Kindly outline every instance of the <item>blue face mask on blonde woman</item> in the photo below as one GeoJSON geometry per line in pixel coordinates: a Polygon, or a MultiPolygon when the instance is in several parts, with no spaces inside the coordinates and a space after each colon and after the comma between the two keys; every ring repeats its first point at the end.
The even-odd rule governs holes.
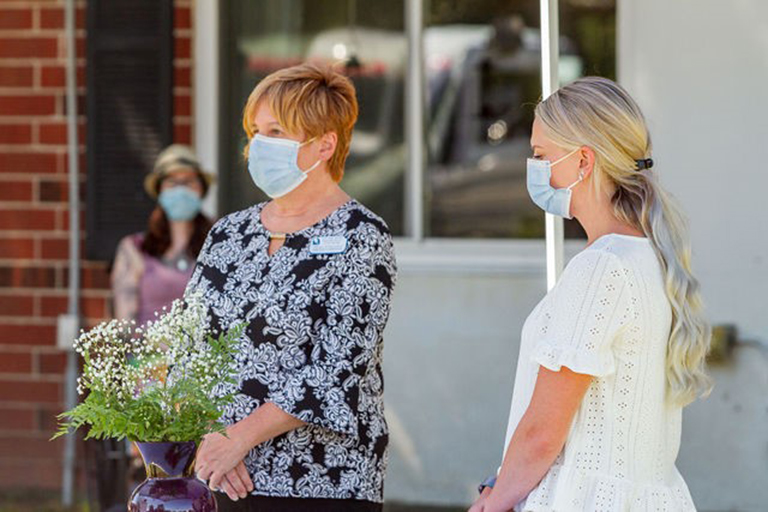
{"type": "Polygon", "coordinates": [[[572,194],[571,190],[584,179],[584,172],[580,170],[578,180],[566,187],[557,189],[550,184],[552,176],[552,168],[576,153],[579,147],[554,162],[532,158],[527,159],[527,186],[529,194],[534,203],[546,212],[565,218],[571,219],[570,207],[572,194]]]}

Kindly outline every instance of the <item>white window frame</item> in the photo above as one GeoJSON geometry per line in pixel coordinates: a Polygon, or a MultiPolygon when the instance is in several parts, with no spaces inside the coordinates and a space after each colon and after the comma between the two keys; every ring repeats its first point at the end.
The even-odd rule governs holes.
{"type": "MultiPolygon", "coordinates": [[[[406,76],[406,109],[405,113],[407,157],[405,199],[406,235],[395,239],[400,270],[405,273],[429,274],[433,273],[465,275],[482,274],[547,275],[548,289],[552,286],[561,272],[565,255],[570,257],[582,248],[583,241],[564,241],[562,219],[546,214],[546,239],[481,239],[425,238],[424,179],[426,163],[423,125],[425,100],[423,54],[423,0],[406,0],[404,16],[410,51],[406,76]]],[[[196,1],[194,5],[193,59],[194,142],[198,156],[207,170],[218,174],[219,149],[219,2],[196,1]]],[[[551,91],[552,85],[557,82],[558,46],[557,0],[540,0],[542,16],[542,83],[545,98],[551,91]]],[[[218,210],[217,190],[214,185],[204,204],[205,211],[214,217],[218,210]]]]}
{"type": "MultiPolygon", "coordinates": [[[[219,61],[219,1],[198,0],[193,3],[193,25],[192,40],[193,48],[192,77],[194,146],[198,157],[204,169],[218,176],[219,158],[219,61]]],[[[214,183],[203,203],[203,211],[214,219],[219,213],[218,188],[214,183]]]]}

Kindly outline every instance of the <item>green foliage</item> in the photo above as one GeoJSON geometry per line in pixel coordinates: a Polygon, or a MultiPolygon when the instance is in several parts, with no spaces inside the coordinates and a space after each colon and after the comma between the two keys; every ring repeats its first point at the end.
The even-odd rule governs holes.
{"type": "MultiPolygon", "coordinates": [[[[215,389],[230,388],[233,381],[229,374],[238,341],[244,330],[245,324],[238,325],[214,338],[204,330],[185,329],[184,321],[202,322],[201,317],[192,315],[182,320],[160,318],[153,333],[152,328],[145,331],[148,338],[156,337],[162,325],[163,343],[154,344],[154,350],[150,339],[140,351],[135,348],[133,354],[117,353],[114,347],[103,349],[113,341],[100,334],[113,331],[104,331],[97,336],[86,333],[80,337],[90,336],[90,343],[81,342],[80,351],[84,358],[85,364],[80,386],[88,391],[86,398],[74,408],[59,415],[60,427],[54,438],[70,433],[81,427],[88,427],[86,439],[116,438],[144,442],[177,441],[200,441],[205,434],[225,431],[219,420],[224,406],[232,400],[232,395],[217,393],[215,389]],[[98,339],[101,344],[97,347],[93,339],[98,339]],[[104,367],[110,371],[99,373],[104,367]]],[[[184,316],[184,311],[175,306],[168,315],[184,316]]]]}

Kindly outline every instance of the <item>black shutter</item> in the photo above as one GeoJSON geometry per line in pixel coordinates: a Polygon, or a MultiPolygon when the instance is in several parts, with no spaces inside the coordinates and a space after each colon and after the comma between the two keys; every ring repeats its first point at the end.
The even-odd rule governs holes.
{"type": "Polygon", "coordinates": [[[172,142],[173,32],[173,0],[97,0],[87,2],[87,167],[86,258],[96,260],[111,260],[118,240],[126,234],[145,229],[149,213],[155,204],[143,191],[143,178],[152,167],[156,155],[172,142]]]}

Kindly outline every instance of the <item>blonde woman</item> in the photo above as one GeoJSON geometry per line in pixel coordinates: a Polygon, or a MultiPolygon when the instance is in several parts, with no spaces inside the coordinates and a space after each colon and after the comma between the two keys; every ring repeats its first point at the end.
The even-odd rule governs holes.
{"type": "Polygon", "coordinates": [[[704,365],[711,334],[702,313],[698,282],[691,273],[690,250],[684,218],[668,194],[661,188],[651,156],[650,136],[640,109],[623,88],[608,79],[587,77],[563,87],[536,107],[531,143],[534,157],[528,161],[528,190],[535,203],[552,214],[577,219],[588,235],[587,247],[570,261],[558,283],[531,312],[523,327],[503,462],[496,478],[485,482],[471,512],[514,511],[518,512],[637,511],[671,512],[696,511],[689,491],[675,464],[680,442],[682,408],[711,389],[704,365]]]}
{"type": "Polygon", "coordinates": [[[187,291],[201,290],[210,308],[213,329],[226,328],[244,322],[246,327],[230,383],[222,382],[221,392],[235,395],[223,415],[228,435],[207,435],[199,450],[196,465],[197,476],[218,491],[219,510],[250,512],[326,511],[341,512],[374,512],[382,509],[388,434],[383,408],[382,352],[383,336],[396,277],[392,238],[384,221],[344,192],[340,186],[358,107],[352,81],[330,68],[304,64],[275,72],[256,85],[245,106],[243,118],[249,172],[254,184],[272,199],[226,216],[214,225],[202,250],[187,291]]]}

